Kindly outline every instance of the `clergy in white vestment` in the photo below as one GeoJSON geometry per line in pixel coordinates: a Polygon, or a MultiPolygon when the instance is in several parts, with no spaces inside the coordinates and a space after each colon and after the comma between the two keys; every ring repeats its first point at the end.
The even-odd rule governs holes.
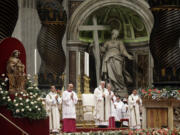
{"type": "Polygon", "coordinates": [[[78,100],[77,94],[73,91],[73,84],[69,83],[71,84],[68,84],[68,89],[63,92],[62,97],[62,110],[63,126],[63,132],[76,132],[76,110],[75,105],[77,104],[78,100]]]}
{"type": "Polygon", "coordinates": [[[129,122],[128,124],[129,120],[129,113],[127,99],[125,98],[124,97],[123,102],[124,104],[122,108],[122,118],[123,122],[122,125],[125,126],[129,126],[129,122]]]}
{"type": "Polygon", "coordinates": [[[113,92],[109,92],[105,87],[105,82],[103,81],[101,81],[99,87],[98,87],[94,90],[95,104],[95,122],[97,126],[102,127],[106,127],[108,126],[109,116],[110,118],[111,107],[110,109],[111,101],[113,96],[113,92]]]}
{"type": "Polygon", "coordinates": [[[107,110],[107,115],[109,115],[109,123],[108,127],[111,128],[115,128],[115,120],[116,112],[114,104],[115,100],[116,102],[116,97],[111,89],[111,85],[109,82],[107,85],[108,94],[107,92],[106,100],[107,102],[106,103],[108,107],[109,108],[111,109],[107,110]]]}
{"type": "Polygon", "coordinates": [[[140,106],[142,105],[142,101],[138,95],[137,94],[137,90],[133,90],[133,92],[128,98],[129,115],[129,125],[131,129],[139,129],[141,128],[140,115],[140,106]]]}
{"type": "Polygon", "coordinates": [[[120,122],[122,118],[122,109],[124,105],[124,104],[121,100],[119,96],[116,96],[116,101],[114,103],[115,108],[116,112],[115,120],[116,122],[116,127],[119,128],[120,126],[120,122]]]}
{"type": "Polygon", "coordinates": [[[60,119],[59,106],[61,103],[62,102],[60,96],[57,94],[56,89],[54,85],[52,85],[50,90],[51,90],[46,97],[46,109],[49,116],[49,122],[50,132],[59,132],[60,128],[60,119]]]}

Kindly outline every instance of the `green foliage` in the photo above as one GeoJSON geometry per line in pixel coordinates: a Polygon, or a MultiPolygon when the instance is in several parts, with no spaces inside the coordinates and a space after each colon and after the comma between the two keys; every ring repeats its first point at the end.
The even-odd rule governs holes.
{"type": "Polygon", "coordinates": [[[15,93],[15,97],[14,100],[11,100],[7,87],[8,85],[8,78],[7,78],[3,75],[1,75],[0,84],[0,106],[7,106],[8,109],[12,111],[14,117],[19,118],[27,118],[35,120],[44,119],[47,117],[46,111],[44,107],[45,103],[40,96],[41,96],[41,93],[37,86],[31,82],[30,75],[28,75],[25,89],[27,90],[25,91],[15,93]]]}
{"type": "Polygon", "coordinates": [[[175,89],[177,90],[175,90],[171,88],[168,87],[168,88],[159,89],[155,88],[139,89],[138,91],[139,95],[143,98],[151,98],[155,100],[165,99],[172,98],[179,100],[180,100],[180,90],[175,89]]]}

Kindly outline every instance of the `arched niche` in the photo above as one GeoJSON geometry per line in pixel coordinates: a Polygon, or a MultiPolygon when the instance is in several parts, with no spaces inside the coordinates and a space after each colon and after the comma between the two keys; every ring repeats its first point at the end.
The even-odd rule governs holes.
{"type": "Polygon", "coordinates": [[[148,33],[150,33],[154,22],[153,16],[146,1],[142,0],[138,0],[134,1],[130,0],[86,0],[78,7],[72,15],[68,24],[67,33],[67,40],[79,40],[79,28],[92,13],[100,8],[106,7],[109,6],[114,6],[112,5],[119,6],[117,5],[121,6],[126,7],[132,10],[142,17],[143,20],[148,33]]]}
{"type": "MultiPolygon", "coordinates": [[[[75,10],[70,19],[68,25],[67,29],[67,33],[68,47],[71,49],[68,49],[68,53],[70,53],[66,56],[71,57],[70,52],[70,51],[74,53],[74,56],[78,57],[78,52],[79,50],[83,51],[79,48],[86,48],[84,47],[88,45],[83,45],[83,43],[81,39],[81,35],[80,35],[84,28],[87,30],[86,26],[88,25],[87,21],[92,15],[97,13],[98,11],[99,10],[104,9],[108,7],[114,7],[118,8],[119,7],[123,12],[124,8],[128,13],[130,11],[132,14],[134,11],[134,15],[138,16],[143,24],[147,33],[146,39],[146,43],[144,44],[142,41],[136,41],[136,46],[142,44],[142,47],[145,45],[147,50],[148,46],[149,38],[153,24],[154,21],[153,16],[146,1],[142,0],[138,0],[134,1],[130,0],[87,0],[83,2],[82,2],[80,6],[75,10]]],[[[80,68],[78,65],[79,62],[75,61],[77,62],[72,65],[76,64],[76,69],[72,68],[72,72],[69,65],[68,75],[69,74],[69,78],[73,78],[70,75],[74,73],[74,76],[76,76],[76,80],[78,80],[78,78],[79,74],[77,70],[80,68]],[[76,73],[73,72],[76,70],[76,73]]],[[[144,48],[140,48],[141,51],[142,49],[142,53],[139,55],[135,55],[136,59],[145,59],[142,57],[145,53],[143,51],[144,48]]],[[[148,69],[148,75],[149,73],[148,79],[150,85],[152,81],[152,70],[150,69],[151,70],[148,69]]],[[[152,68],[152,59],[150,55],[151,54],[149,54],[146,59],[148,59],[148,66],[152,68]]],[[[69,59],[68,63],[75,62],[70,58],[69,59]]],[[[98,33],[96,30],[96,36],[93,37],[97,37],[98,33]]],[[[137,83],[134,85],[138,86],[138,82],[134,82],[137,83]]],[[[100,29],[104,29],[103,25],[100,29]]],[[[98,43],[99,45],[100,41],[98,38],[98,43]]],[[[77,85],[77,81],[74,80],[74,81],[77,85]]],[[[129,43],[132,44],[133,42],[129,43]]],[[[107,28],[108,30],[108,25],[107,28]]],[[[137,66],[136,69],[138,68],[137,66]]],[[[71,79],[70,82],[72,81],[71,79]]]]}

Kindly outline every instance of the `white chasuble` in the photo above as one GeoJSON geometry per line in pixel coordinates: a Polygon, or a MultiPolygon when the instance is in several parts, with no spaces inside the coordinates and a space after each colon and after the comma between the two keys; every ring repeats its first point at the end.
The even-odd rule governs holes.
{"type": "Polygon", "coordinates": [[[101,86],[100,86],[96,88],[94,92],[95,102],[95,112],[94,110],[95,115],[95,119],[96,125],[106,125],[107,127],[108,123],[109,117],[113,115],[113,111],[112,109],[114,106],[112,101],[112,97],[114,96],[113,92],[111,90],[111,95],[105,87],[103,90],[101,86]],[[104,94],[104,98],[103,96],[104,94]]]}
{"type": "Polygon", "coordinates": [[[140,106],[142,105],[142,101],[138,95],[131,94],[128,99],[129,115],[129,125],[131,129],[134,129],[141,128],[140,115],[140,106]],[[137,103],[137,101],[138,100],[141,102],[137,103]]]}
{"type": "Polygon", "coordinates": [[[59,106],[61,103],[62,102],[60,96],[58,95],[54,92],[50,92],[46,97],[46,109],[49,116],[49,120],[50,130],[53,131],[58,132],[60,128],[60,119],[59,106]],[[56,100],[56,96],[58,96],[58,97],[56,100]]]}

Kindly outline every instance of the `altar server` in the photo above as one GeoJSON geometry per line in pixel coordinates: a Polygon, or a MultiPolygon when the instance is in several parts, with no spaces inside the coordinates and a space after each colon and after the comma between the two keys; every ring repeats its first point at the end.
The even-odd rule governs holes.
{"type": "Polygon", "coordinates": [[[76,130],[76,110],[75,105],[77,104],[78,100],[77,94],[73,91],[73,87],[74,88],[72,83],[71,83],[69,84],[68,85],[68,89],[63,92],[62,97],[62,107],[63,123],[63,132],[75,132],[76,130]]]}
{"type": "Polygon", "coordinates": [[[129,118],[129,113],[127,99],[125,98],[124,97],[123,102],[124,104],[122,108],[122,121],[123,119],[122,125],[127,127],[128,125],[129,127],[129,122],[128,124],[129,118]]]}
{"type": "Polygon", "coordinates": [[[57,94],[56,89],[54,85],[52,85],[50,89],[50,91],[48,95],[46,97],[46,109],[49,116],[49,122],[50,132],[51,132],[55,133],[53,132],[59,133],[60,127],[60,119],[59,106],[61,103],[62,102],[60,96],[57,94]]]}
{"type": "Polygon", "coordinates": [[[115,119],[116,123],[116,127],[120,128],[118,127],[120,127],[120,122],[122,118],[122,109],[124,105],[124,104],[121,100],[119,96],[116,96],[116,102],[114,104],[116,111],[116,115],[115,119]]]}

